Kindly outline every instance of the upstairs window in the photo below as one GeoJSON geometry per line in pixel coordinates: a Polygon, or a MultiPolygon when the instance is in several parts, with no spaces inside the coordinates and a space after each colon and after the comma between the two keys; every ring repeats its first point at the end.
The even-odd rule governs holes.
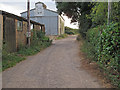
{"type": "Polygon", "coordinates": [[[22,21],[18,21],[17,24],[17,29],[18,31],[22,31],[23,24],[22,21]]]}

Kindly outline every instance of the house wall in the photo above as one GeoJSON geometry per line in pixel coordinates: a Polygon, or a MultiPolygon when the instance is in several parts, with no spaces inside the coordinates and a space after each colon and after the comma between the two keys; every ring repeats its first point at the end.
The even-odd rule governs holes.
{"type": "Polygon", "coordinates": [[[0,49],[2,49],[2,45],[3,37],[3,17],[0,13],[0,49]]]}

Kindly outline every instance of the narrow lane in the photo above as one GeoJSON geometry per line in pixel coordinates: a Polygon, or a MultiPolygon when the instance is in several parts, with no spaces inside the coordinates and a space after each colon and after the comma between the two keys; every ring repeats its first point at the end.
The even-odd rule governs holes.
{"type": "Polygon", "coordinates": [[[102,87],[99,83],[97,79],[89,74],[84,70],[81,67],[80,69],[81,62],[80,64],[79,50],[79,45],[77,41],[76,40],[76,36],[70,36],[67,38],[63,39],[54,41],[53,44],[53,45],[42,51],[36,55],[28,57],[27,60],[21,62],[14,67],[7,70],[3,72],[3,88],[100,88],[102,87]]]}

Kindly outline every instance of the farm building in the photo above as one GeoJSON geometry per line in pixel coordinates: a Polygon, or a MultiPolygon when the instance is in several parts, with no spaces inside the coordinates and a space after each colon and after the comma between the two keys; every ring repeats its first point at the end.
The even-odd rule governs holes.
{"type": "MultiPolygon", "coordinates": [[[[38,3],[35,3],[35,8],[30,10],[30,19],[34,21],[38,22],[45,25],[45,31],[46,35],[59,35],[64,34],[64,21],[63,17],[58,14],[57,12],[47,9],[47,7],[44,3],[40,2],[36,2],[38,3]]],[[[26,12],[22,12],[21,15],[22,17],[27,18],[27,12],[25,11],[26,12]]]]}
{"type": "MultiPolygon", "coordinates": [[[[21,45],[24,46],[28,43],[27,40],[27,35],[26,37],[27,31],[27,19],[26,19],[22,17],[17,16],[13,14],[3,11],[0,11],[1,12],[0,17],[0,25],[1,29],[0,30],[1,30],[0,35],[2,40],[0,40],[4,42],[2,43],[8,46],[6,46],[8,51],[10,52],[14,52],[17,51],[17,50],[21,45]]],[[[38,23],[34,21],[30,21],[31,23],[31,39],[33,34],[32,29],[39,30],[43,31],[44,33],[45,29],[45,28],[43,24],[38,23]]]]}

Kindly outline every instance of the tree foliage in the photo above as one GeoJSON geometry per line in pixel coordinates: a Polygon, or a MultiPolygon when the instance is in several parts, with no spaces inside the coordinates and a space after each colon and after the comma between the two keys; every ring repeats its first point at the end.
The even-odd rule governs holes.
{"type": "Polygon", "coordinates": [[[95,3],[94,7],[93,7],[89,16],[87,17],[91,19],[92,19],[93,24],[94,26],[97,25],[102,25],[107,22],[107,11],[108,3],[107,2],[103,3],[102,3],[98,2],[100,3],[95,3]]]}
{"type": "Polygon", "coordinates": [[[57,2],[57,6],[59,14],[64,14],[68,16],[68,17],[72,19],[71,22],[78,22],[80,27],[80,32],[81,32],[84,37],[86,32],[89,28],[90,28],[92,24],[91,19],[87,18],[86,16],[90,14],[91,9],[93,6],[93,4],[89,2],[57,2]]]}

